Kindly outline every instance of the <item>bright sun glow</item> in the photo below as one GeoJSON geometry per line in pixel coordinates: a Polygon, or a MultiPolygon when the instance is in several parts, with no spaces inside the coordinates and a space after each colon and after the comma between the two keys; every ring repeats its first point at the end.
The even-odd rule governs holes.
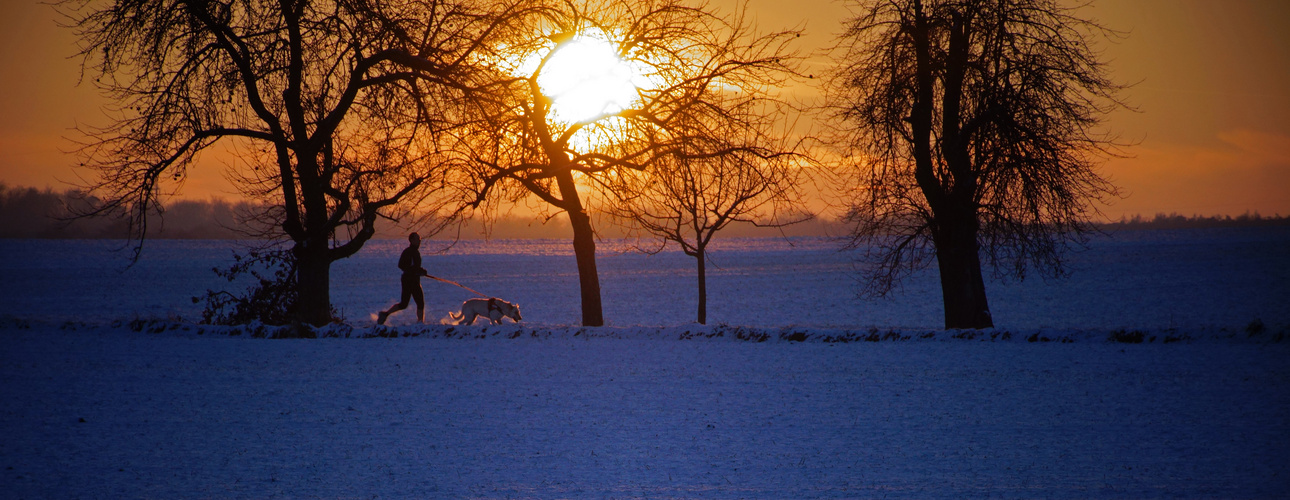
{"type": "Polygon", "coordinates": [[[620,58],[613,42],[601,31],[592,30],[580,34],[556,47],[550,55],[537,80],[539,86],[544,94],[552,100],[552,119],[566,123],[584,122],[602,116],[619,112],[629,108],[638,97],[637,91],[643,79],[642,72],[637,66],[620,58]]]}

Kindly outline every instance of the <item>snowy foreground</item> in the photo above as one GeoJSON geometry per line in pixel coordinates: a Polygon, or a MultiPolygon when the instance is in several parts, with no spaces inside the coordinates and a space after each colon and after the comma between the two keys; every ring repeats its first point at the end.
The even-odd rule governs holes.
{"type": "MultiPolygon", "coordinates": [[[[228,242],[152,242],[142,262],[127,270],[103,242],[0,241],[0,498],[263,498],[267,497],[508,498],[1286,498],[1290,494],[1290,231],[1283,229],[1127,233],[1073,257],[1071,280],[989,284],[998,329],[978,332],[939,331],[939,299],[932,277],[920,276],[888,302],[856,299],[849,258],[820,241],[744,241],[716,255],[710,327],[691,324],[693,273],[684,256],[607,253],[601,262],[609,327],[578,328],[572,257],[556,243],[464,244],[425,260],[432,272],[521,303],[526,322],[499,326],[413,325],[410,311],[395,316],[389,329],[374,327],[368,316],[394,299],[398,242],[377,243],[338,267],[332,295],[350,320],[314,333],[319,339],[269,340],[282,330],[260,326],[233,328],[198,325],[191,297],[221,284],[208,270],[230,260],[228,242]]],[[[427,283],[428,319],[432,324],[470,295],[427,283]]]]}
{"type": "Polygon", "coordinates": [[[382,338],[273,341],[176,333],[9,327],[1,331],[0,379],[4,384],[0,485],[9,497],[118,497],[667,498],[1152,498],[1283,498],[1289,493],[1290,345],[1205,342],[1154,344],[927,341],[860,343],[597,338],[507,339],[382,338]]]}

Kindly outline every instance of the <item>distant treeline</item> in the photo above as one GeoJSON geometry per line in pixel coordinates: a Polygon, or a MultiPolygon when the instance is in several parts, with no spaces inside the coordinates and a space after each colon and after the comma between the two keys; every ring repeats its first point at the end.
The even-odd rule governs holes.
{"type": "MultiPolygon", "coordinates": [[[[89,206],[86,197],[74,190],[58,192],[48,189],[9,187],[0,181],[0,238],[91,239],[122,239],[128,236],[127,221],[116,216],[72,219],[75,209],[89,206]]],[[[259,233],[242,222],[246,214],[256,211],[257,207],[247,202],[233,202],[216,198],[204,201],[181,200],[168,203],[162,216],[150,218],[147,237],[161,239],[243,239],[259,233]]],[[[452,227],[433,237],[440,239],[510,239],[571,238],[572,231],[566,218],[559,216],[549,219],[505,215],[487,221],[477,218],[452,227]]],[[[846,227],[836,221],[817,219],[783,228],[782,234],[789,236],[830,236],[844,233],[846,227]]],[[[780,229],[760,228],[747,224],[732,226],[722,234],[726,237],[756,237],[781,235],[780,229]]],[[[403,239],[412,228],[389,223],[378,225],[376,238],[403,239]]],[[[611,223],[600,224],[599,236],[609,238],[629,237],[630,232],[611,223]]]]}
{"type": "MultiPolygon", "coordinates": [[[[51,189],[39,190],[35,188],[10,187],[0,182],[0,238],[14,238],[123,239],[128,237],[129,225],[125,218],[114,215],[86,218],[72,218],[77,210],[89,207],[92,199],[75,190],[56,192],[51,189]]],[[[178,201],[167,204],[163,218],[150,219],[147,237],[170,239],[224,239],[247,238],[236,215],[253,207],[247,203],[233,203],[215,199],[208,201],[178,201]]]]}
{"type": "Polygon", "coordinates": [[[1168,214],[1158,213],[1151,220],[1138,215],[1128,218],[1122,218],[1118,221],[1100,224],[1102,228],[1110,230],[1119,229],[1176,229],[1222,227],[1242,227],[1290,225],[1290,217],[1284,217],[1278,214],[1271,216],[1262,216],[1257,212],[1247,213],[1233,217],[1229,215],[1219,216],[1203,216],[1197,215],[1185,216],[1175,213],[1168,214]]]}
{"type": "MultiPolygon", "coordinates": [[[[58,192],[48,189],[9,187],[0,181],[0,238],[91,239],[122,239],[128,237],[127,221],[119,217],[71,218],[75,208],[88,206],[86,197],[73,190],[58,192]]],[[[167,204],[163,216],[150,219],[147,237],[162,239],[244,239],[258,233],[242,222],[245,215],[257,209],[253,204],[215,198],[206,201],[180,200],[167,204]]],[[[491,221],[471,220],[460,226],[451,227],[436,237],[442,239],[509,239],[570,238],[572,233],[566,218],[558,217],[545,221],[536,217],[503,216],[491,221]]],[[[1290,218],[1279,215],[1263,216],[1255,212],[1236,216],[1184,216],[1177,214],[1158,214],[1149,219],[1139,215],[1098,225],[1104,229],[1170,229],[1239,226],[1269,226],[1290,224],[1290,218]]],[[[755,227],[749,224],[733,225],[722,233],[723,237],[825,236],[846,235],[847,224],[831,219],[817,218],[780,229],[755,227]]],[[[410,229],[393,224],[378,225],[377,238],[402,239],[410,229]]],[[[611,223],[599,224],[601,237],[614,238],[631,236],[630,232],[611,223]]]]}

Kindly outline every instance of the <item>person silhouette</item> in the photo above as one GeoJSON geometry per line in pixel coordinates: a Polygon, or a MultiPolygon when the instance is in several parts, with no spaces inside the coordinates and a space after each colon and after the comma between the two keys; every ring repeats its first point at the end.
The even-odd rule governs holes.
{"type": "Polygon", "coordinates": [[[419,248],[421,241],[419,234],[413,231],[408,237],[410,245],[402,252],[398,262],[398,267],[402,270],[401,281],[401,295],[400,301],[378,315],[377,325],[383,325],[390,315],[407,307],[410,299],[414,299],[417,307],[417,318],[419,323],[424,321],[424,297],[420,282],[420,277],[429,276],[427,271],[423,268],[419,248]]]}

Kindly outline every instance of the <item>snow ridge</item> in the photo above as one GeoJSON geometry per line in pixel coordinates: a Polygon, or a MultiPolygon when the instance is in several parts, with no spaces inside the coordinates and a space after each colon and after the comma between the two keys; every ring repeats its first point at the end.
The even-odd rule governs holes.
{"type": "Polygon", "coordinates": [[[1207,327],[1143,329],[1076,329],[1027,329],[935,330],[911,328],[831,328],[787,326],[779,327],[742,326],[725,324],[703,325],[695,323],[672,326],[617,326],[595,327],[510,323],[499,325],[415,325],[358,327],[340,322],[315,329],[306,325],[267,325],[258,322],[233,326],[196,324],[175,319],[141,318],[118,320],[105,324],[66,322],[56,325],[18,317],[0,316],[0,330],[54,329],[63,330],[94,330],[189,336],[213,335],[273,339],[300,338],[419,338],[473,340],[496,339],[608,339],[698,341],[847,343],[864,342],[966,342],[1162,344],[1204,342],[1250,344],[1282,343],[1290,336],[1290,328],[1285,325],[1270,328],[1257,321],[1242,329],[1207,327]]]}

